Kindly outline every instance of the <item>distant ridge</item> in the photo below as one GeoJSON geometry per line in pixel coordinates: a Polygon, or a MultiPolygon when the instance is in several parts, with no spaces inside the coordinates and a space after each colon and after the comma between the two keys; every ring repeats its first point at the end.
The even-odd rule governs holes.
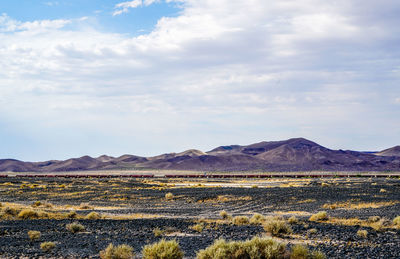
{"type": "Polygon", "coordinates": [[[103,170],[146,169],[166,169],[208,171],[311,171],[319,170],[336,171],[400,171],[400,146],[393,147],[376,153],[338,150],[332,150],[304,138],[293,138],[288,140],[278,141],[265,141],[245,146],[237,145],[220,146],[207,152],[193,149],[178,153],[170,153],[152,157],[142,157],[128,154],[117,157],[103,155],[96,158],[86,156],[64,160],[55,160],[40,162],[27,162],[11,159],[0,159],[0,171],[29,172],[55,172],[70,171],[103,170]]]}

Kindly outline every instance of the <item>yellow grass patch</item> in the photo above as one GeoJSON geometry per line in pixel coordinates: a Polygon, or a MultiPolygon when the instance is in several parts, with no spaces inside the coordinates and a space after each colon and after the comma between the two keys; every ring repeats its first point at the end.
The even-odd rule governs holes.
{"type": "Polygon", "coordinates": [[[355,210],[369,208],[378,208],[396,205],[397,203],[398,205],[399,201],[393,201],[373,202],[358,202],[348,201],[346,202],[339,202],[335,203],[325,204],[322,207],[326,209],[335,209],[337,208],[349,210],[355,210]]]}

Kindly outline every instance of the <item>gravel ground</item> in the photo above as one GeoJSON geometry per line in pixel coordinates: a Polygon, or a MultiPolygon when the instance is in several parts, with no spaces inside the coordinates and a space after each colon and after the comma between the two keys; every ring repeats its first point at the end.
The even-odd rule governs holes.
{"type": "MultiPolygon", "coordinates": [[[[390,220],[400,214],[400,179],[367,179],[363,178],[339,179],[273,180],[259,180],[238,182],[237,187],[223,187],[234,180],[226,179],[212,180],[213,185],[222,187],[205,187],[188,188],[185,184],[187,180],[157,180],[147,181],[132,179],[44,179],[9,178],[0,180],[0,202],[11,202],[28,205],[37,200],[49,202],[57,206],[78,205],[83,202],[90,203],[96,211],[115,215],[137,213],[157,215],[161,218],[145,219],[117,220],[104,219],[100,220],[79,220],[86,228],[86,232],[73,234],[66,230],[65,225],[74,221],[49,219],[29,220],[0,220],[0,258],[98,258],[99,251],[103,249],[110,243],[131,245],[139,256],[143,246],[162,239],[153,235],[154,228],[168,229],[167,239],[176,239],[184,251],[187,258],[193,258],[198,250],[207,247],[216,239],[220,238],[242,240],[265,234],[262,226],[252,225],[239,226],[211,223],[200,233],[188,228],[195,224],[194,219],[218,219],[220,210],[224,210],[233,215],[251,215],[256,212],[266,215],[296,215],[301,223],[293,225],[293,235],[280,237],[290,245],[301,241],[322,251],[330,258],[400,258],[400,230],[393,228],[378,232],[368,227],[335,225],[321,222],[308,222],[309,215],[325,209],[331,217],[367,219],[371,216],[385,217],[390,220]],[[356,203],[371,202],[375,203],[392,201],[391,205],[375,208],[351,209],[339,208],[332,210],[321,208],[325,204],[350,201],[356,203]],[[57,247],[50,253],[45,253],[40,250],[40,243],[46,241],[54,241],[57,247]],[[27,235],[27,230],[39,230],[43,234],[39,241],[31,242],[27,235]],[[357,237],[357,232],[360,228],[368,231],[368,237],[364,239],[357,237]],[[174,200],[165,200],[165,194],[171,192],[174,196],[174,200]],[[259,188],[246,188],[240,186],[255,186],[259,188]],[[312,235],[309,229],[317,229],[312,235]],[[111,210],[107,206],[118,207],[111,210]]],[[[89,211],[77,211],[84,214],[89,211]]]]}

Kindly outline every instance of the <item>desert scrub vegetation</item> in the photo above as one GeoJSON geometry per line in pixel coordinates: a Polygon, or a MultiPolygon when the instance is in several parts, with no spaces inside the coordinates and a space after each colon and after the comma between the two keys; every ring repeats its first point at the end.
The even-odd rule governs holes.
{"type": "Polygon", "coordinates": [[[29,232],[28,230],[28,235],[31,241],[35,241],[40,239],[41,235],[41,232],[40,231],[36,231],[30,230],[29,232]]]}
{"type": "Polygon", "coordinates": [[[66,229],[72,233],[75,233],[82,232],[86,229],[85,228],[82,224],[79,224],[78,222],[74,222],[66,225],[66,229]]]}
{"type": "Polygon", "coordinates": [[[90,205],[88,204],[90,203],[81,203],[79,207],[80,210],[90,210],[94,209],[94,207],[90,205]]]}
{"type": "Polygon", "coordinates": [[[264,215],[263,217],[263,215],[259,213],[255,213],[250,219],[250,224],[262,224],[265,220],[266,219],[264,215]]]}
{"type": "Polygon", "coordinates": [[[46,252],[49,252],[54,249],[56,245],[55,244],[54,242],[42,242],[40,245],[40,249],[41,247],[42,251],[46,252]]]}
{"type": "Polygon", "coordinates": [[[165,195],[165,199],[170,200],[171,200],[175,197],[174,196],[173,194],[169,192],[170,193],[166,193],[165,195]]]}
{"type": "Polygon", "coordinates": [[[212,245],[203,250],[200,250],[197,254],[197,259],[226,259],[224,258],[233,259],[252,258],[267,259],[281,258],[308,259],[321,259],[326,257],[320,252],[310,252],[306,246],[300,252],[298,247],[290,251],[288,250],[285,244],[274,239],[268,238],[255,237],[250,240],[242,241],[232,241],[228,242],[223,239],[216,240],[212,245]]]}
{"type": "Polygon", "coordinates": [[[287,224],[285,220],[277,218],[269,218],[265,220],[265,221],[262,225],[265,231],[272,234],[274,236],[278,236],[284,234],[288,234],[292,232],[292,231],[291,227],[287,224]]]}
{"type": "Polygon", "coordinates": [[[395,227],[400,228],[400,216],[398,216],[393,219],[393,223],[395,227]]]}
{"type": "Polygon", "coordinates": [[[101,251],[100,254],[99,253],[101,259],[129,259],[133,258],[134,254],[133,249],[131,246],[124,244],[118,246],[114,246],[114,245],[110,243],[107,247],[107,248],[101,251]]]}
{"type": "Polygon", "coordinates": [[[175,240],[165,241],[167,240],[163,239],[159,241],[159,242],[144,246],[142,253],[143,259],[179,259],[183,258],[184,253],[183,252],[179,246],[179,243],[175,240]]]}
{"type": "Polygon", "coordinates": [[[233,217],[224,210],[219,213],[219,214],[221,218],[227,220],[227,219],[231,219],[233,217]]]}
{"type": "Polygon", "coordinates": [[[297,224],[299,221],[297,217],[295,216],[290,216],[292,217],[288,218],[288,220],[287,220],[289,224],[297,224]]]}
{"type": "Polygon", "coordinates": [[[194,230],[200,233],[201,232],[203,231],[205,226],[204,223],[198,223],[198,224],[191,226],[190,229],[194,230]]]}
{"type": "Polygon", "coordinates": [[[65,212],[65,217],[68,218],[73,219],[78,217],[78,213],[77,215],[76,211],[71,211],[66,213],[65,212]]]}
{"type": "Polygon", "coordinates": [[[85,216],[85,219],[93,220],[100,219],[101,217],[99,213],[95,212],[91,212],[85,216]]]}
{"type": "Polygon", "coordinates": [[[250,223],[249,218],[246,216],[236,216],[232,219],[232,223],[236,225],[246,225],[250,223]]]}
{"type": "Polygon", "coordinates": [[[35,211],[31,209],[25,209],[21,210],[18,214],[18,218],[23,219],[35,219],[39,218],[39,214],[35,211]]]}
{"type": "Polygon", "coordinates": [[[296,245],[292,247],[290,254],[290,259],[325,259],[326,257],[322,252],[318,251],[313,251],[311,252],[306,246],[302,245],[296,245]]]}
{"type": "Polygon", "coordinates": [[[367,238],[368,234],[368,231],[366,230],[361,230],[361,229],[357,231],[357,236],[361,238],[367,238]]]}
{"type": "Polygon", "coordinates": [[[317,213],[312,215],[309,219],[311,221],[324,221],[329,219],[329,218],[326,211],[321,211],[317,213]]]}
{"type": "Polygon", "coordinates": [[[153,229],[153,233],[155,237],[158,237],[163,235],[165,231],[164,231],[157,227],[158,228],[153,229]]]}

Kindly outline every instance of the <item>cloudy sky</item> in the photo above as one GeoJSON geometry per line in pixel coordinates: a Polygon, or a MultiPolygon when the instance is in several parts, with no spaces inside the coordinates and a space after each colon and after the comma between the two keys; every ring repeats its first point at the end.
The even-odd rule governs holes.
{"type": "Polygon", "coordinates": [[[220,145],[233,144],[248,144],[266,140],[279,140],[295,137],[305,137],[333,149],[378,150],[400,144],[400,0],[337,0],[333,1],[311,0],[251,0],[247,1],[225,0],[136,0],[132,1],[104,0],[16,0],[0,2],[0,158],[13,158],[31,161],[106,154],[117,156],[127,153],[146,156],[195,148],[206,151],[220,145]]]}

